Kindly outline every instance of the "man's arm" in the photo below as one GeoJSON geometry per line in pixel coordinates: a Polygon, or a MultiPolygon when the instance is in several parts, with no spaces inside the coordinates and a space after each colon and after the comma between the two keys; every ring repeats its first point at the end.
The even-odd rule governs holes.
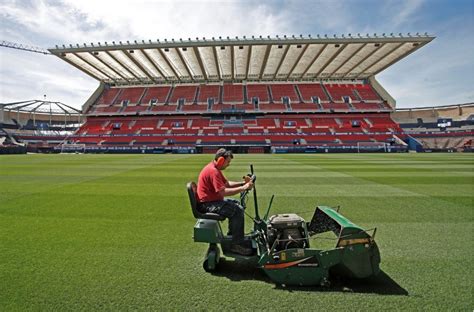
{"type": "Polygon", "coordinates": [[[228,188],[233,188],[237,187],[242,186],[246,183],[242,181],[238,182],[231,181],[227,181],[226,186],[228,188]]]}
{"type": "Polygon", "coordinates": [[[246,182],[248,183],[242,182],[236,182],[228,181],[228,183],[226,183],[226,187],[221,191],[219,193],[220,195],[225,197],[235,195],[244,191],[252,188],[253,187],[253,183],[252,181],[246,182]]]}

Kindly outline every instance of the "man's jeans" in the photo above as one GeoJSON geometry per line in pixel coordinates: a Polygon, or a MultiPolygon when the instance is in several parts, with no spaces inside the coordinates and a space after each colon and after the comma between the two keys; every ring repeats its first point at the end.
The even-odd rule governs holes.
{"type": "Polygon", "coordinates": [[[201,204],[204,211],[218,214],[225,217],[229,219],[229,235],[232,235],[232,244],[239,244],[243,242],[244,238],[244,208],[240,204],[238,200],[232,199],[225,199],[222,201],[206,202],[201,204]]]}

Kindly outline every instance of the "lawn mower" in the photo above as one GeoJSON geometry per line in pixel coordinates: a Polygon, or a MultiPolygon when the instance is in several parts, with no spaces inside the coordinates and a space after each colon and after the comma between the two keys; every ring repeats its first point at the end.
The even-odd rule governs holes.
{"type": "MultiPolygon", "coordinates": [[[[232,236],[224,235],[220,223],[225,218],[217,214],[200,212],[196,192],[196,184],[192,182],[187,183],[187,188],[193,213],[197,221],[194,227],[194,241],[209,244],[203,263],[204,271],[213,271],[217,269],[220,259],[220,249],[225,256],[238,260],[251,261],[265,272],[272,281],[279,285],[322,286],[328,285],[330,274],[344,277],[357,278],[366,278],[379,273],[380,253],[374,240],[376,229],[368,231],[356,225],[340,214],[337,210],[324,206],[317,206],[310,222],[293,213],[272,215],[268,218],[274,196],[271,197],[268,207],[264,216],[260,218],[255,184],[256,176],[251,165],[251,172],[248,176],[254,181],[253,195],[255,212],[253,217],[246,213],[253,221],[253,231],[244,237],[248,244],[252,246],[254,253],[250,256],[244,256],[230,252],[231,240],[232,236]],[[319,235],[332,235],[336,245],[331,248],[319,248],[315,243],[319,235]]],[[[245,208],[249,191],[240,193],[240,204],[245,208]]]]}

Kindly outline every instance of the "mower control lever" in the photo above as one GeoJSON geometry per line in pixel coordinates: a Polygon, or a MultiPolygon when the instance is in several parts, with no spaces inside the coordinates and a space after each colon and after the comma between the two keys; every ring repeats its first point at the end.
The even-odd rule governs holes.
{"type": "MultiPolygon", "coordinates": [[[[245,202],[246,198],[248,194],[249,190],[246,190],[240,193],[240,200],[241,204],[244,208],[246,207],[245,202]]],[[[250,181],[252,181],[252,183],[255,183],[256,179],[256,176],[252,174],[247,174],[247,175],[243,177],[243,178],[245,182],[246,183],[250,181]]]]}

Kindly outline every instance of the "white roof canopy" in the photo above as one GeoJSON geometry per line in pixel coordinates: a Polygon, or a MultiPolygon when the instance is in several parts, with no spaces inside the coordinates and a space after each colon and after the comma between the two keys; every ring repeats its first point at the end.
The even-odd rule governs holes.
{"type": "Polygon", "coordinates": [[[433,40],[434,36],[413,36],[320,38],[302,37],[235,39],[220,39],[188,41],[142,42],[111,44],[103,43],[79,46],[49,48],[50,52],[98,80],[107,83],[117,85],[190,83],[201,83],[227,81],[231,82],[248,81],[285,81],[363,79],[373,76],[433,40]]]}

